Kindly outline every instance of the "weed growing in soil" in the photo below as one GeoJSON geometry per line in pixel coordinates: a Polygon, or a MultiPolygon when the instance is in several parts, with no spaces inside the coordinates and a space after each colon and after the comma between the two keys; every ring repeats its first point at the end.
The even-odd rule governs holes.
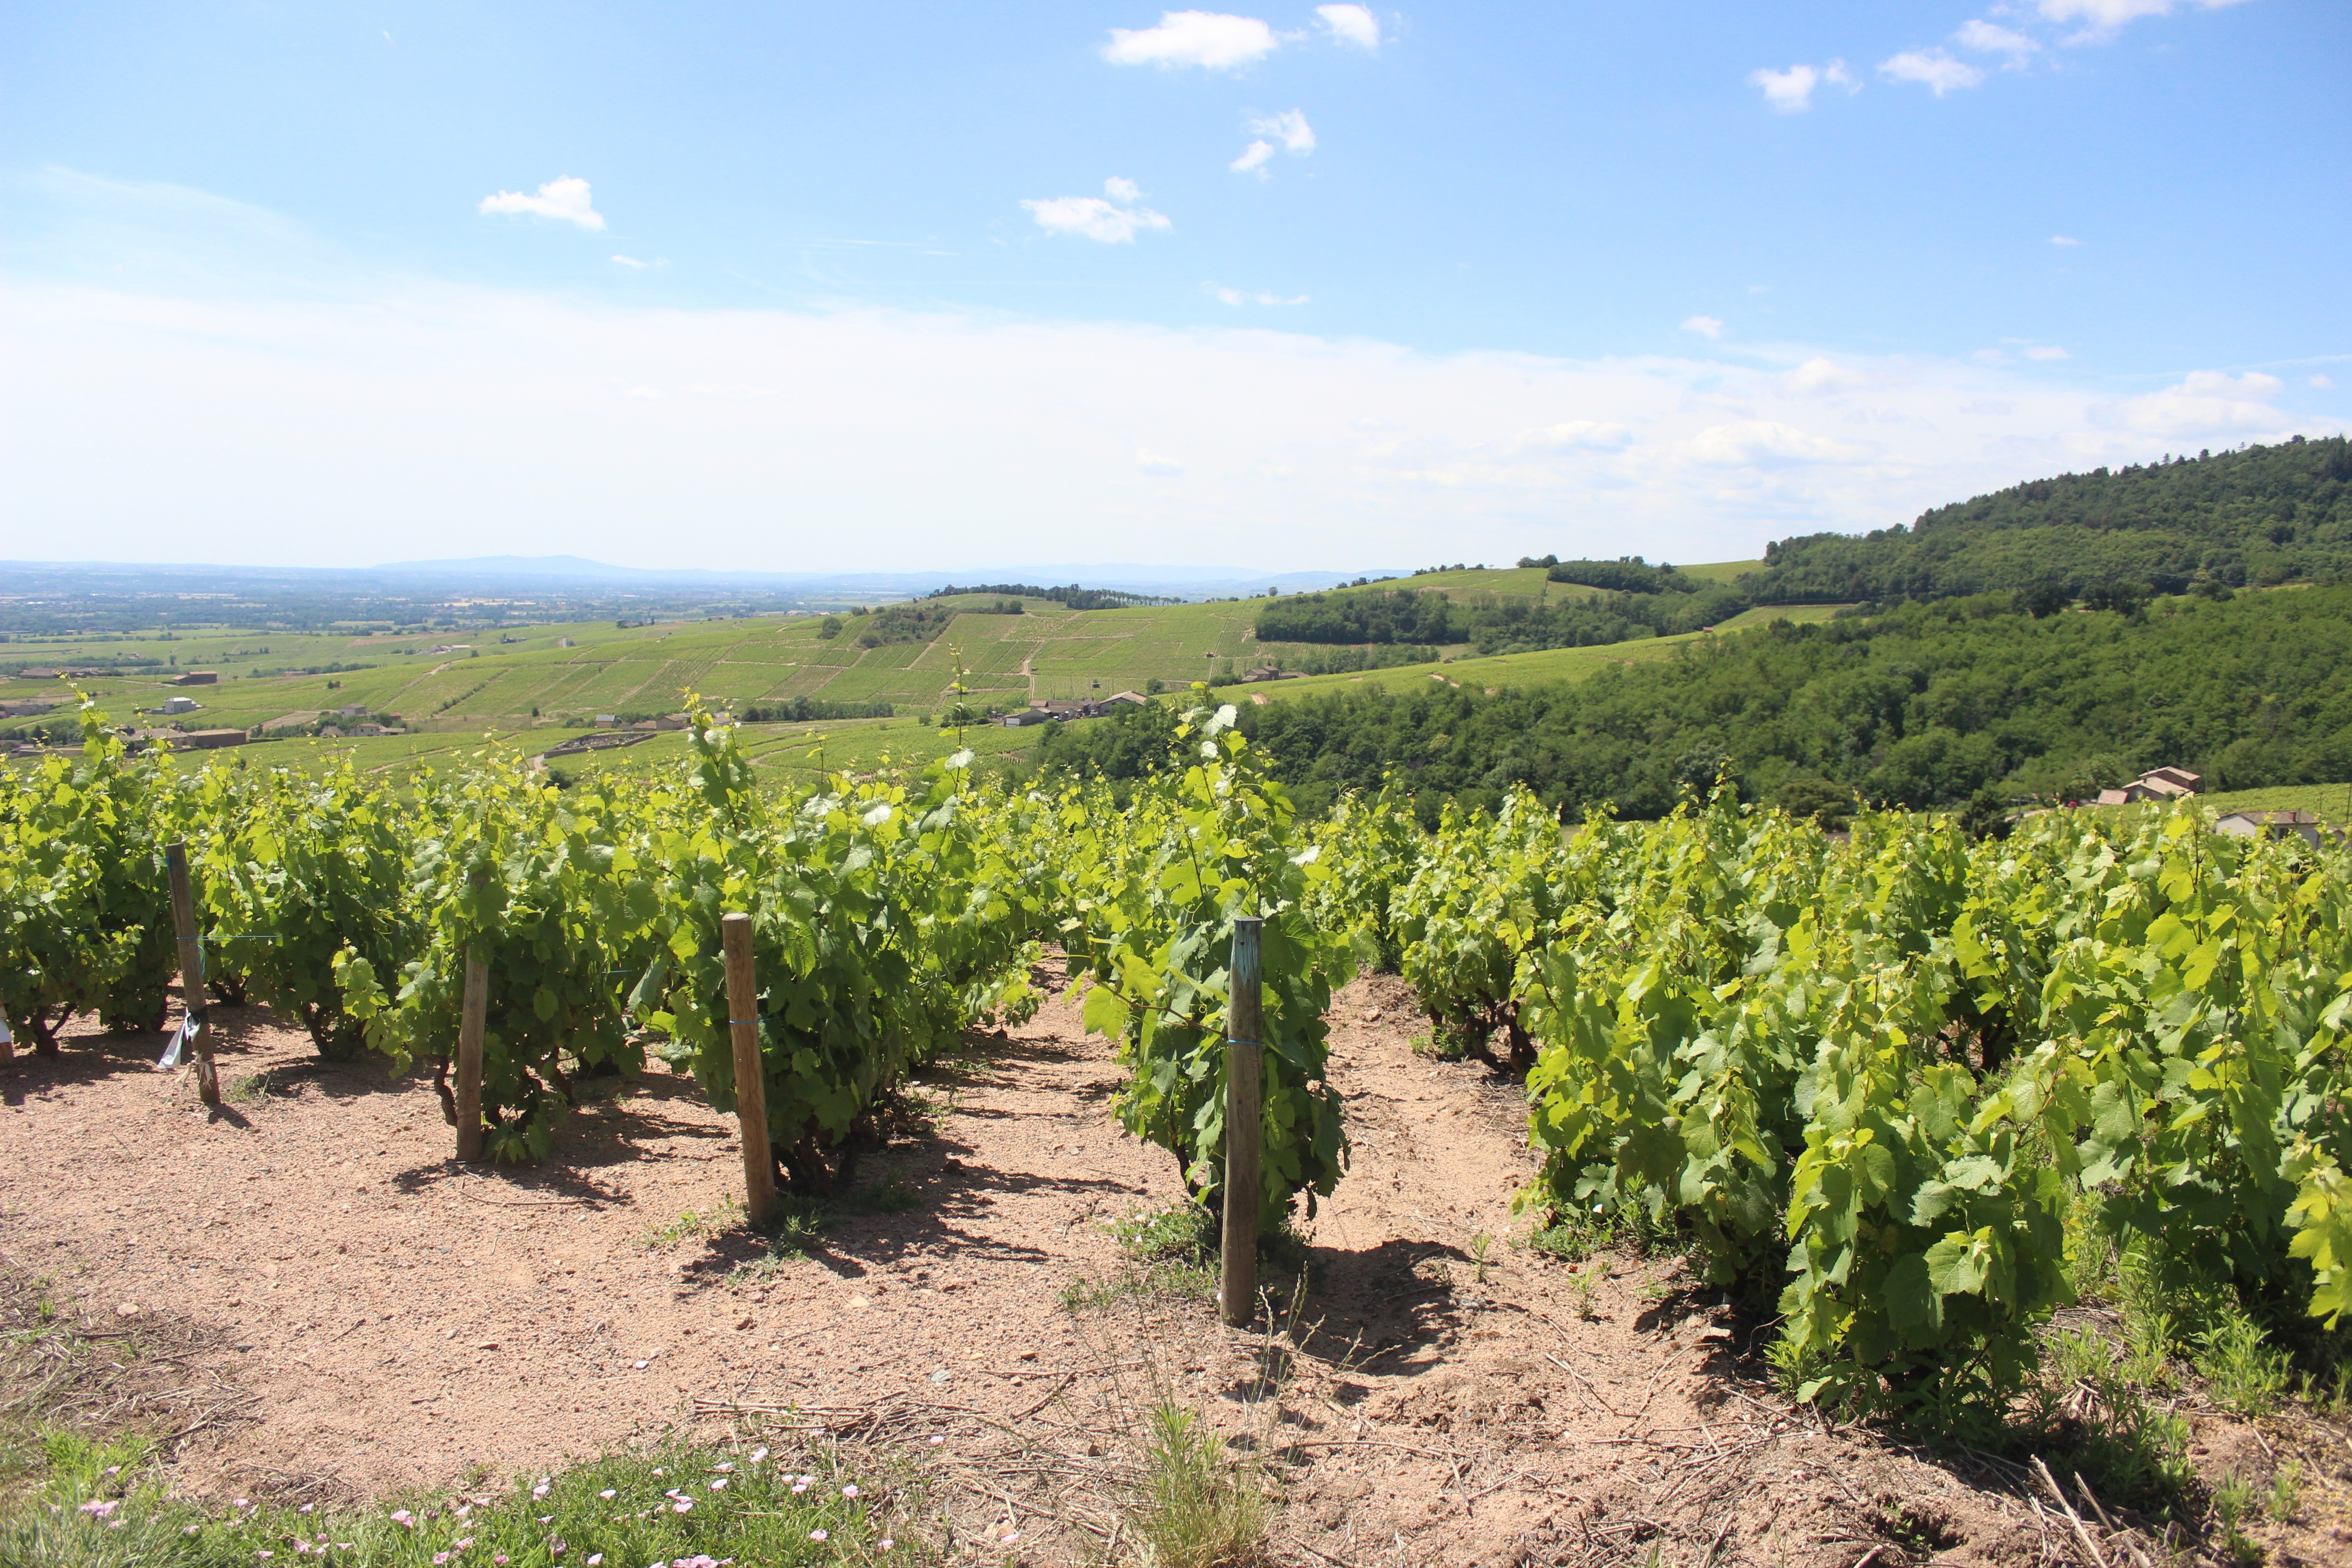
{"type": "Polygon", "coordinates": [[[2271,1413],[2287,1386],[2291,1358],[2285,1352],[2271,1350],[2260,1327],[2242,1311],[2229,1310],[2200,1336],[2195,1364],[2197,1372],[2209,1381],[2215,1402],[2250,1416],[2271,1413]]]}
{"type": "Polygon", "coordinates": [[[723,1197],[716,1209],[708,1214],[694,1210],[688,1210],[672,1222],[649,1224],[641,1237],[641,1244],[649,1247],[674,1245],[679,1241],[705,1239],[740,1221],[743,1215],[740,1205],[730,1194],[723,1197]]]}
{"type": "Polygon", "coordinates": [[[1220,1442],[1192,1410],[1164,1400],[1148,1411],[1144,1451],[1146,1477],[1135,1515],[1137,1529],[1156,1568],[1246,1568],[1267,1561],[1272,1509],[1253,1472],[1234,1470],[1224,1463],[1220,1442]]]}
{"type": "Polygon", "coordinates": [[[2304,1482],[2304,1468],[2299,1458],[2289,1458],[2283,1463],[2273,1476],[2267,1505],[2272,1517],[2282,1523],[2290,1521],[2299,1510],[2304,1482]]]}
{"type": "Polygon", "coordinates": [[[780,1564],[838,1563],[894,1547],[879,1500],[855,1482],[793,1474],[761,1448],[741,1451],[685,1444],[603,1458],[552,1476],[519,1479],[511,1490],[420,1497],[400,1506],[352,1509],[238,1501],[215,1508],[169,1498],[154,1449],[142,1439],[55,1434],[46,1440],[47,1476],[37,1492],[0,1510],[0,1562],[117,1568],[266,1568],[312,1557],[382,1568],[429,1568],[434,1563],[509,1563],[530,1568],[559,1563],[615,1568],[701,1557],[780,1564]]]}
{"type": "Polygon", "coordinates": [[[727,1281],[731,1287],[772,1278],[785,1264],[813,1256],[833,1222],[833,1216],[816,1202],[803,1197],[780,1196],[769,1221],[749,1233],[761,1238],[761,1255],[730,1271],[727,1281]]]}

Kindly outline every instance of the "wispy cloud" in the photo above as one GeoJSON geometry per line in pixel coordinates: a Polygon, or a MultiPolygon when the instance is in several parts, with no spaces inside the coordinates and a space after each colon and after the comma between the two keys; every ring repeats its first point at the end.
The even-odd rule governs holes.
{"type": "Polygon", "coordinates": [[[1775,467],[1788,464],[1849,463],[1859,461],[1869,456],[1867,448],[1772,420],[1746,420],[1708,426],[1685,443],[1685,450],[1698,462],[1711,466],[1775,467]]]}
{"type": "Polygon", "coordinates": [[[1246,121],[1246,129],[1258,138],[1228,165],[1235,173],[1255,173],[1262,178],[1268,177],[1267,163],[1278,148],[1294,155],[1305,155],[1314,151],[1318,139],[1301,110],[1291,110],[1269,116],[1254,117],[1246,121]]]}
{"type": "Polygon", "coordinates": [[[1228,287],[1209,285],[1210,290],[1215,298],[1224,304],[1236,307],[1252,304],[1269,307],[1285,307],[1303,305],[1310,302],[1309,296],[1302,294],[1295,296],[1280,296],[1268,291],[1248,291],[1228,287]]]}
{"type": "Polygon", "coordinates": [[[1779,113],[1796,113],[1810,109],[1814,89],[1824,84],[1841,85],[1852,91],[1860,88],[1842,58],[1833,58],[1822,68],[1801,63],[1780,71],[1762,67],[1749,73],[1748,80],[1762,90],[1768,106],[1779,113]]]}
{"type": "Polygon", "coordinates": [[[1534,451],[1560,451],[1614,452],[1622,450],[1633,440],[1633,431],[1626,425],[1612,421],[1575,419],[1524,432],[1506,445],[1505,450],[1512,455],[1534,451]]]}
{"type": "Polygon", "coordinates": [[[2308,378],[2307,384],[2314,389],[2322,390],[2333,390],[2336,384],[2330,377],[2323,374],[2315,374],[2308,378]]]}
{"type": "Polygon", "coordinates": [[[1146,29],[1112,28],[1109,41],[1102,47],[1103,58],[1114,64],[1150,64],[1165,68],[1192,66],[1215,69],[1233,69],[1256,61],[1278,47],[1279,40],[1272,27],[1262,19],[1192,10],[1163,13],[1158,26],[1146,29]]]}
{"type": "Polygon", "coordinates": [[[622,254],[615,254],[611,258],[613,262],[631,269],[646,269],[651,265],[643,260],[622,254]]]}
{"type": "Polygon", "coordinates": [[[2067,350],[2060,346],[2045,344],[2037,344],[2024,348],[2022,352],[2025,358],[2032,361],[2045,363],[2065,361],[2071,357],[2067,350]]]}
{"type": "Polygon", "coordinates": [[[502,191],[481,199],[477,209],[483,214],[529,214],[568,222],[594,232],[606,228],[605,218],[593,210],[589,182],[583,179],[565,175],[541,185],[536,195],[502,191]]]}
{"type": "Polygon", "coordinates": [[[280,217],[178,189],[111,186],[90,192],[92,224],[166,253],[202,243],[218,267],[133,288],[107,266],[48,279],[0,275],[0,483],[16,535],[120,560],[160,559],[196,530],[218,558],[364,565],[394,527],[412,555],[570,552],[633,563],[724,559],[749,567],[847,570],[912,559],[1044,562],[1067,538],[1110,529],[1192,563],[1272,556],[1361,565],[1423,558],[1436,537],[1475,560],[1537,552],[1737,559],[1787,533],[1874,529],[2031,477],[2346,427],[2331,391],[2305,384],[2326,363],[2168,376],[2119,395],[2063,363],[1989,366],[1927,355],[1863,355],[1789,344],[1724,354],[1710,339],[1678,335],[1686,352],[1572,360],[1521,352],[1427,353],[1393,342],[1278,330],[1250,291],[1222,331],[864,309],[641,307],[368,269],[280,217]]]}
{"type": "Polygon", "coordinates": [[[1130,243],[1139,230],[1167,230],[1173,226],[1169,217],[1139,205],[1140,191],[1131,180],[1114,176],[1104,183],[1108,200],[1098,197],[1066,197],[1022,200],[1020,205],[1031,213],[1037,225],[1054,234],[1077,234],[1105,244],[1130,243]]]}
{"type": "Polygon", "coordinates": [[[1329,4],[1317,6],[1317,14],[1332,37],[1337,41],[1375,52],[1381,43],[1381,26],[1373,13],[1364,6],[1352,4],[1329,4]]]}
{"type": "Polygon", "coordinates": [[[2076,22],[2085,24],[2084,30],[2063,41],[2071,43],[2105,41],[2127,23],[2143,17],[2168,16],[2178,9],[2218,9],[2243,2],[2240,0],[2035,0],[2036,7],[2043,19],[2059,24],[2076,22]]]}
{"type": "Polygon", "coordinates": [[[2131,427],[2157,434],[2190,435],[2217,429],[2274,429],[2281,416],[2270,401],[2284,388],[2280,378],[2255,371],[2233,377],[2221,371],[2193,371],[2175,385],[2126,402],[2125,416],[2131,427]]]}
{"type": "Polygon", "coordinates": [[[1801,393],[1812,393],[1858,387],[1867,384],[1868,378],[1863,372],[1822,356],[1817,356],[1804,362],[1783,376],[1783,382],[1790,390],[1801,393]]]}
{"type": "Polygon", "coordinates": [[[1139,447],[1134,454],[1135,465],[1139,471],[1148,476],[1160,478],[1181,477],[1184,472],[1184,465],[1178,459],[1139,447]]]}
{"type": "Polygon", "coordinates": [[[1679,323],[1680,330],[1715,340],[1720,339],[1725,330],[1726,324],[1722,320],[1703,314],[1689,316],[1679,323]]]}
{"type": "Polygon", "coordinates": [[[1881,62],[1877,69],[1891,81],[1916,83],[1927,86],[1938,99],[1953,90],[1979,86],[1985,74],[1978,68],[1955,58],[1940,48],[1906,51],[1881,62]]]}
{"type": "Polygon", "coordinates": [[[2030,37],[1980,19],[1970,19],[1954,34],[1954,41],[1962,47],[1981,53],[2009,55],[2011,66],[2023,64],[2028,58],[2041,50],[2041,44],[2030,37]]]}
{"type": "Polygon", "coordinates": [[[2049,243],[2054,247],[2078,247],[2084,243],[2077,238],[2061,235],[2050,236],[2049,243]]]}

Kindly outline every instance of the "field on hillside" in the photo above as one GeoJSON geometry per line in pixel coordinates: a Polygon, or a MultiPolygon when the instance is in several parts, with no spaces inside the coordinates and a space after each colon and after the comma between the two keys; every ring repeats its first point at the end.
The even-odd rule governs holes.
{"type": "MultiPolygon", "coordinates": [[[[132,722],[173,695],[194,697],[200,707],[176,721],[184,727],[253,727],[281,721],[311,721],[351,704],[399,716],[409,729],[466,732],[551,728],[602,713],[675,710],[688,689],[724,708],[804,697],[932,710],[947,700],[961,658],[974,702],[1020,707],[1030,700],[1108,695],[1156,679],[1175,687],[1210,677],[1224,663],[1303,656],[1302,647],[1255,644],[1252,600],[1073,613],[1050,601],[1027,600],[1026,615],[959,614],[933,642],[856,646],[866,622],[849,616],[836,637],[821,637],[821,617],[751,618],[618,629],[608,624],[542,626],[458,639],[282,637],[278,635],[27,645],[0,649],[0,668],[64,666],[102,656],[177,658],[178,664],[91,676],[79,682],[122,721],[132,722]],[[218,686],[175,688],[171,678],[185,668],[218,669],[218,686]],[[306,677],[273,671],[330,663],[362,664],[362,668],[306,677]]],[[[0,679],[0,700],[69,698],[72,681],[0,679]]]]}

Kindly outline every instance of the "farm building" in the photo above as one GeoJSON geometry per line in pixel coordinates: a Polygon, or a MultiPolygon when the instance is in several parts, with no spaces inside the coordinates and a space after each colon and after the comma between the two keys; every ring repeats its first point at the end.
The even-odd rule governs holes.
{"type": "Polygon", "coordinates": [[[2101,791],[2096,803],[2106,805],[2129,804],[2141,801],[2179,799],[2203,793],[2202,776],[2178,767],[2166,766],[2150,770],[2123,787],[2101,791]]]}
{"type": "Polygon", "coordinates": [[[2315,847],[2319,842],[2320,819],[2313,813],[2298,809],[2280,810],[2250,810],[2235,812],[2221,816],[2216,824],[2216,830],[2231,837],[2282,838],[2298,835],[2315,847]]]}
{"type": "Polygon", "coordinates": [[[188,731],[175,742],[191,749],[211,749],[246,744],[250,737],[245,730],[231,728],[220,728],[188,731]]]}
{"type": "Polygon", "coordinates": [[[171,684],[177,686],[216,685],[219,678],[216,670],[189,670],[180,674],[172,680],[171,684]]]}

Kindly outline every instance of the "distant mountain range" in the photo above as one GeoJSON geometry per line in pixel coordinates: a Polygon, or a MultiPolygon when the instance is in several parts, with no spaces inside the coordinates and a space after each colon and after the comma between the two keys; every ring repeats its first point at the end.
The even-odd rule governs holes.
{"type": "Polygon", "coordinates": [[[371,567],[322,568],[180,563],[0,561],[0,593],[125,596],[215,592],[278,597],[320,594],[408,596],[455,592],[474,595],[499,594],[675,598],[730,595],[768,598],[913,597],[952,585],[1018,583],[1049,587],[1070,584],[1186,599],[1244,596],[1276,587],[1287,593],[1324,589],[1366,575],[1405,574],[1390,569],[1271,573],[1228,566],[1186,567],[1132,563],[996,564],[918,572],[787,573],[626,567],[572,555],[497,556],[388,563],[371,567]]]}
{"type": "Polygon", "coordinates": [[[640,568],[618,566],[572,555],[498,556],[386,563],[372,573],[409,578],[457,579],[537,584],[583,584],[616,589],[635,583],[665,588],[697,587],[919,595],[956,584],[1020,582],[1046,587],[1068,584],[1179,597],[1203,597],[1259,593],[1272,586],[1295,593],[1327,588],[1363,576],[1404,575],[1403,568],[1307,571],[1269,574],[1231,566],[1192,567],[1131,563],[1072,563],[975,566],[951,571],[801,574],[717,571],[698,568],[640,568]]]}

